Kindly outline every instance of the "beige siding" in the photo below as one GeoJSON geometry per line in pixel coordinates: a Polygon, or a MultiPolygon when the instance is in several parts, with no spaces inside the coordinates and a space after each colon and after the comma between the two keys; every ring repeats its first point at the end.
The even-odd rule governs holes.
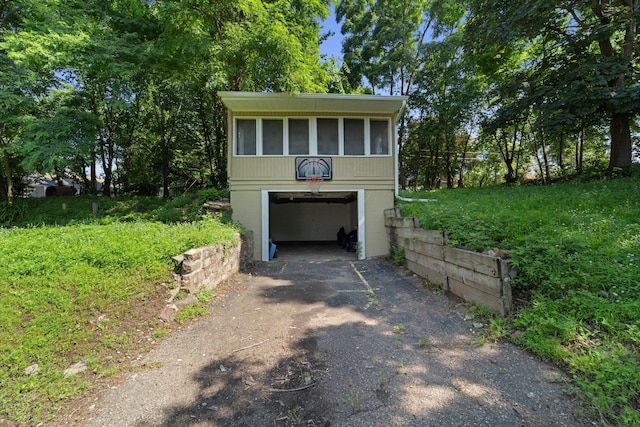
{"type": "Polygon", "coordinates": [[[384,210],[394,208],[394,195],[393,190],[370,190],[365,192],[365,210],[366,256],[369,257],[386,255],[389,251],[389,246],[386,234],[385,223],[384,210]]]}
{"type": "MultiPolygon", "coordinates": [[[[389,251],[384,222],[384,210],[394,207],[395,160],[395,132],[391,132],[392,136],[389,143],[394,155],[384,156],[331,156],[333,179],[322,184],[320,191],[364,190],[365,239],[366,243],[365,252],[366,257],[385,255],[389,251]]],[[[295,156],[233,156],[232,130],[229,132],[228,171],[234,221],[240,222],[245,228],[254,232],[255,241],[254,260],[262,259],[262,219],[261,190],[301,192],[310,191],[306,183],[295,179],[295,156]]],[[[294,235],[303,240],[325,240],[327,235],[333,240],[339,227],[344,226],[347,231],[357,223],[357,202],[342,206],[330,205],[304,206],[300,204],[273,206],[270,219],[272,233],[279,233],[286,227],[296,228],[294,235]],[[344,224],[329,220],[338,216],[344,224]]],[[[268,116],[295,116],[299,114],[270,112],[268,116]]],[[[326,113],[301,114],[299,115],[324,116],[337,116],[341,114],[326,113]]],[[[249,116],[265,116],[264,112],[237,114],[249,116]]],[[[233,115],[229,114],[228,129],[233,129],[233,115]]],[[[364,114],[370,117],[389,117],[389,115],[364,114]]],[[[391,117],[391,124],[395,123],[395,117],[391,117]]],[[[276,241],[280,236],[272,236],[276,241]]]]}
{"type": "Polygon", "coordinates": [[[246,229],[254,232],[254,259],[260,260],[262,255],[261,234],[261,223],[262,219],[261,214],[261,195],[260,191],[231,191],[230,198],[233,220],[242,224],[246,229]]]}
{"type": "MultiPolygon", "coordinates": [[[[278,189],[273,186],[280,187],[306,189],[306,182],[295,180],[295,156],[285,157],[232,157],[230,164],[230,186],[232,191],[239,188],[255,189],[259,188],[278,189]]],[[[388,188],[393,189],[394,183],[394,170],[393,157],[332,157],[333,179],[324,183],[322,188],[326,189],[357,188],[373,188],[377,189],[388,188]]]]}

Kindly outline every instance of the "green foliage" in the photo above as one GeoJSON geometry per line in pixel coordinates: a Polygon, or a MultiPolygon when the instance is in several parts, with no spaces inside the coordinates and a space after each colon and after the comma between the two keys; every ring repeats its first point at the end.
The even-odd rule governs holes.
{"type": "MultiPolygon", "coordinates": [[[[438,200],[431,203],[399,203],[404,216],[417,216],[423,228],[445,230],[449,237],[449,245],[478,250],[498,247],[509,252],[518,275],[512,280],[515,296],[526,301],[509,322],[513,328],[522,332],[517,341],[539,355],[569,370],[594,414],[598,414],[604,421],[620,425],[634,425],[640,416],[634,404],[640,395],[639,383],[640,321],[640,228],[637,221],[640,216],[640,178],[632,177],[582,183],[578,182],[541,187],[519,186],[413,193],[409,196],[438,200]]],[[[505,336],[507,327],[503,322],[491,320],[489,328],[492,339],[505,336]]]]}
{"type": "Polygon", "coordinates": [[[199,190],[197,193],[198,197],[203,201],[214,201],[222,199],[229,199],[229,189],[221,189],[211,188],[209,189],[199,190]]]}
{"type": "Polygon", "coordinates": [[[417,346],[422,349],[428,347],[431,342],[429,338],[427,337],[419,337],[417,346]]]}
{"type": "MultiPolygon", "coordinates": [[[[194,247],[233,241],[236,229],[207,217],[199,217],[197,221],[164,223],[157,220],[163,207],[157,199],[57,198],[33,200],[14,200],[23,206],[19,226],[0,228],[0,261],[4,267],[0,272],[0,293],[4,296],[0,308],[0,373],[0,417],[14,420],[24,424],[36,424],[50,419],[68,398],[76,396],[89,386],[84,375],[65,377],[62,373],[69,365],[83,359],[105,375],[114,370],[111,350],[125,353],[134,340],[140,339],[138,330],[149,330],[151,338],[167,333],[161,328],[155,333],[156,324],[140,325],[135,311],[165,294],[167,288],[160,283],[172,281],[172,257],[194,247]],[[25,368],[38,363],[39,374],[30,376],[23,373],[25,368]],[[99,216],[92,217],[91,202],[100,204],[99,216]],[[66,203],[67,209],[62,211],[61,203],[66,203]]],[[[175,203],[166,205],[165,210],[175,210],[175,203]]],[[[198,299],[203,302],[207,297],[203,292],[198,299]]]]}
{"type": "Polygon", "coordinates": [[[551,148],[548,139],[570,133],[584,135],[584,127],[608,126],[611,132],[609,167],[626,167],[632,163],[629,120],[638,113],[640,93],[637,74],[633,71],[638,65],[638,51],[629,47],[638,39],[635,23],[639,7],[634,2],[613,2],[604,6],[597,2],[578,1],[567,4],[545,0],[533,0],[525,3],[500,0],[474,0],[469,2],[469,13],[465,29],[465,55],[477,64],[480,71],[491,79],[495,90],[491,107],[494,112],[486,120],[490,127],[504,129],[514,125],[521,126],[530,121],[533,128],[530,136],[534,146],[530,152],[534,155],[548,156],[543,151],[551,148]]]}
{"type": "MultiPolygon", "coordinates": [[[[50,0],[12,0],[2,2],[0,40],[0,155],[8,155],[11,165],[21,162],[27,172],[59,173],[64,170],[82,180],[89,166],[97,162],[104,175],[103,193],[108,196],[114,190],[120,194],[157,195],[160,189],[166,198],[208,186],[225,187],[227,178],[226,111],[216,93],[221,90],[326,92],[328,83],[326,67],[319,63],[319,22],[330,13],[325,0],[303,1],[278,1],[244,0],[232,2],[191,1],[187,2],[111,0],[82,2],[50,0]]],[[[0,192],[8,187],[0,173],[0,192]]]]}
{"type": "Polygon", "coordinates": [[[191,319],[205,316],[209,313],[208,306],[209,301],[215,296],[211,290],[204,288],[196,292],[195,296],[198,302],[183,307],[177,314],[175,319],[178,323],[182,324],[191,319]]]}
{"type": "Polygon", "coordinates": [[[15,202],[15,203],[5,199],[0,199],[0,223],[12,223],[24,216],[26,205],[19,200],[15,202]]]}
{"type": "Polygon", "coordinates": [[[397,245],[399,246],[393,246],[389,255],[389,258],[398,266],[403,266],[405,263],[405,248],[402,246],[397,245]]]}
{"type": "MultiPolygon", "coordinates": [[[[202,205],[206,201],[212,201],[227,198],[229,194],[228,189],[207,189],[166,200],[155,197],[141,197],[127,196],[115,198],[82,196],[78,197],[61,197],[16,199],[11,202],[0,200],[0,227],[26,227],[44,225],[70,225],[82,223],[88,223],[109,224],[114,222],[157,221],[167,224],[194,221],[200,221],[204,213],[202,205]],[[96,215],[93,214],[93,204],[97,205],[98,211],[96,215]]],[[[220,220],[226,223],[231,223],[229,215],[222,215],[220,220]]]]}

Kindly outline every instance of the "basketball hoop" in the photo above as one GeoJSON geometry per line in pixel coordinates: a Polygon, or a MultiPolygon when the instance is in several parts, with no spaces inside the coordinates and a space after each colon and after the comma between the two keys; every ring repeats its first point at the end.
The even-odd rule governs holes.
{"type": "Polygon", "coordinates": [[[313,176],[306,178],[306,182],[309,188],[311,193],[316,194],[318,193],[320,188],[324,181],[325,180],[321,177],[317,176],[313,176]]]}

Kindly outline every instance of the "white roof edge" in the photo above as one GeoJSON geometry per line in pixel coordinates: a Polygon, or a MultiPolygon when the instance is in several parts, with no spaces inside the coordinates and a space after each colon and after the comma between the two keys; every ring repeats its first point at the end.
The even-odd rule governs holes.
{"type": "Polygon", "coordinates": [[[351,94],[340,94],[330,93],[326,94],[314,93],[292,93],[221,91],[217,93],[227,108],[232,111],[254,111],[258,112],[277,111],[329,111],[350,113],[361,112],[394,113],[401,112],[405,107],[408,96],[369,95],[351,94]]]}
{"type": "Polygon", "coordinates": [[[407,100],[408,96],[377,95],[369,94],[349,94],[327,93],[296,93],[274,92],[257,92],[235,91],[218,91],[219,97],[230,99],[234,98],[245,99],[270,97],[275,98],[289,98],[314,99],[318,98],[327,99],[356,99],[367,100],[378,99],[401,100],[407,100]]]}

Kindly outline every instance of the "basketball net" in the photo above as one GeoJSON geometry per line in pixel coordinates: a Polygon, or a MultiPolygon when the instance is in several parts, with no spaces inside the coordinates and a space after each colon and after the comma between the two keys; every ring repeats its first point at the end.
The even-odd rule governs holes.
{"type": "Polygon", "coordinates": [[[310,190],[310,192],[315,194],[318,193],[320,188],[324,181],[325,180],[321,177],[317,176],[312,176],[308,178],[306,178],[307,187],[308,186],[310,190]]]}

